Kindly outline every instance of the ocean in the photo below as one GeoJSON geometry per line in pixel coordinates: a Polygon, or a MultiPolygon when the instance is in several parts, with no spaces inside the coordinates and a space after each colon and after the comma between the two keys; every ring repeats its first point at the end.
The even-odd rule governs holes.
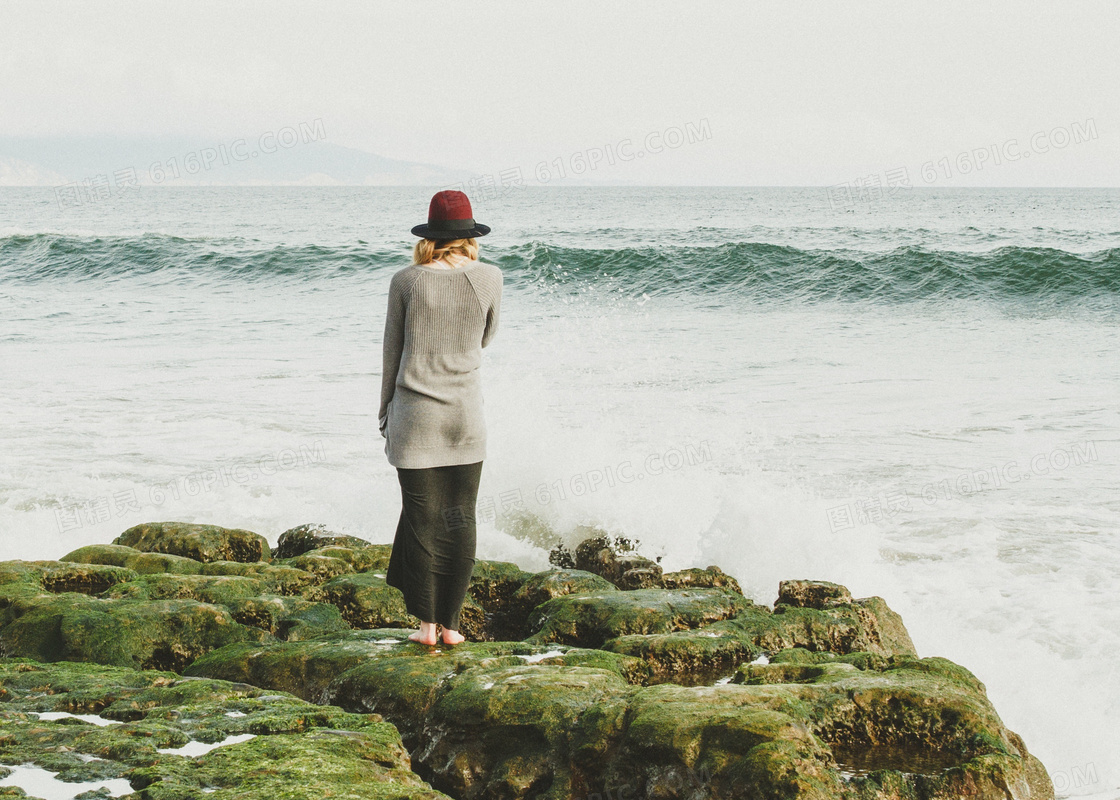
{"type": "MultiPolygon", "coordinates": [[[[1048,767],[1060,796],[1114,796],[1120,785],[1120,447],[1120,190],[903,190],[876,198],[837,198],[823,188],[512,187],[472,198],[477,219],[492,226],[480,255],[505,273],[501,329],[484,353],[483,382],[489,441],[479,498],[478,555],[543,570],[555,543],[572,544],[594,527],[632,539],[667,570],[718,564],[757,602],[773,603],[782,578],[808,578],[842,582],[857,596],[880,595],[903,617],[921,656],[944,656],[979,676],[1001,717],[1048,767]]],[[[69,203],[52,189],[0,189],[0,558],[49,559],[147,521],[182,520],[248,528],[269,537],[308,521],[379,542],[391,542],[400,508],[399,488],[377,428],[384,310],[390,275],[409,263],[412,226],[425,220],[431,188],[144,187],[100,200],[69,203]]]]}

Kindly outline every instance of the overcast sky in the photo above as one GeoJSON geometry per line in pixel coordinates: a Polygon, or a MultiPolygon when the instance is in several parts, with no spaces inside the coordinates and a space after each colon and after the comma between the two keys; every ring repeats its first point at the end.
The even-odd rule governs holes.
{"type": "Polygon", "coordinates": [[[602,149],[594,179],[681,184],[822,185],[907,169],[911,183],[922,186],[921,166],[932,163],[937,185],[1120,185],[1120,4],[1113,2],[992,3],[826,2],[722,3],[497,3],[54,3],[0,2],[0,135],[146,134],[235,137],[321,119],[328,141],[391,157],[483,172],[572,163],[602,149]],[[671,149],[663,143],[690,124],[702,134],[671,149]],[[608,165],[607,153],[627,139],[622,152],[643,155],[608,165]]]}

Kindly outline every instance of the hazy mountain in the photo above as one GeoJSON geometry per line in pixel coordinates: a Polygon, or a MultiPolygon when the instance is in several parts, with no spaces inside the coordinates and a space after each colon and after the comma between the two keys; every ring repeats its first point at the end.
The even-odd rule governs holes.
{"type": "Polygon", "coordinates": [[[262,136],[209,141],[182,137],[0,137],[0,186],[57,186],[70,183],[110,186],[133,181],[143,185],[442,185],[470,179],[473,173],[429,164],[396,160],[323,141],[323,130],[306,125],[281,129],[262,136]]]}

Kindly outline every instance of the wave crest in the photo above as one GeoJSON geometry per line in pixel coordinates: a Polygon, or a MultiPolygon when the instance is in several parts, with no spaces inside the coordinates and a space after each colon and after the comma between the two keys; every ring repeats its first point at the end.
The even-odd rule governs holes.
{"type": "MultiPolygon", "coordinates": [[[[728,295],[749,299],[904,301],[968,298],[1084,298],[1120,294],[1120,248],[1080,254],[1052,248],[1007,246],[984,252],[960,252],[908,246],[885,252],[811,249],[754,242],[736,242],[707,246],[654,246],[609,248],[575,248],[535,241],[513,246],[485,248],[483,258],[503,268],[509,283],[529,289],[540,286],[601,289],[636,294],[728,295]]],[[[0,238],[0,279],[14,281],[126,279],[135,275],[162,282],[290,280],[304,282],[393,271],[409,264],[409,250],[356,243],[342,246],[272,245],[245,239],[195,239],[153,234],[129,237],[88,237],[41,233],[0,238]]]]}

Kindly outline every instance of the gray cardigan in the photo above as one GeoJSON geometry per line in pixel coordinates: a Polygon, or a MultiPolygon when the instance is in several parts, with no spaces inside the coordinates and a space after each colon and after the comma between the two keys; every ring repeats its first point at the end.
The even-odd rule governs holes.
{"type": "Polygon", "coordinates": [[[413,264],[395,273],[390,282],[383,346],[383,364],[379,427],[386,440],[385,451],[391,466],[408,469],[474,463],[486,458],[486,434],[480,376],[481,349],[489,344],[498,329],[503,276],[499,267],[470,260],[453,270],[413,264]]]}

